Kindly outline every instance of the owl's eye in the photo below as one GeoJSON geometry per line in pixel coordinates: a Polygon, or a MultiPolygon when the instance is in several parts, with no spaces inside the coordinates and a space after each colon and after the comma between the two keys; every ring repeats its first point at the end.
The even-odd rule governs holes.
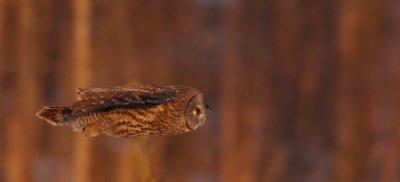
{"type": "Polygon", "coordinates": [[[196,107],[196,108],[192,110],[192,114],[195,115],[199,115],[200,113],[200,109],[196,107]]]}

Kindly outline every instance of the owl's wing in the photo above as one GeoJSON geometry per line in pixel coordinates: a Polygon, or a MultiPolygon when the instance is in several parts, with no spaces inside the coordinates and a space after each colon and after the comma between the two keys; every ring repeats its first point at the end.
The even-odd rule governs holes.
{"type": "Polygon", "coordinates": [[[71,105],[72,114],[76,115],[87,112],[91,112],[106,111],[112,109],[124,107],[145,107],[165,103],[176,97],[175,96],[174,92],[162,92],[161,90],[157,90],[142,88],[112,87],[114,88],[106,88],[84,89],[78,89],[77,91],[79,95],[78,100],[71,105]]]}

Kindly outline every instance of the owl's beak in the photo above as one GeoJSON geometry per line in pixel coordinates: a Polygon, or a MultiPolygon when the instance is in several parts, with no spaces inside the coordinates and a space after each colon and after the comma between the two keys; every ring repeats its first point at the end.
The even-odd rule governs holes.
{"type": "Polygon", "coordinates": [[[211,112],[212,111],[211,107],[207,104],[205,104],[205,108],[207,112],[211,112]]]}

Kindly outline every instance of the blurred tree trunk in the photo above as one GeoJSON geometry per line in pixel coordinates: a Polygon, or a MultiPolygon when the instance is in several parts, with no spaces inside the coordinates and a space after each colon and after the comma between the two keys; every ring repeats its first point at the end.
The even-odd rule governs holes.
{"type": "MultiPolygon", "coordinates": [[[[75,75],[74,80],[74,84],[76,88],[86,88],[90,86],[91,78],[92,74],[91,70],[91,49],[90,45],[91,25],[90,21],[91,17],[91,4],[92,4],[90,0],[73,0],[74,20],[73,28],[74,38],[74,43],[71,45],[74,47],[73,52],[75,56],[73,66],[74,71],[73,74],[75,75]]],[[[91,144],[90,139],[82,135],[76,135],[75,142],[75,156],[74,173],[75,177],[74,181],[81,182],[92,181],[91,179],[92,169],[95,165],[91,165],[92,158],[91,151],[91,144]]]]}
{"type": "MultiPolygon", "coordinates": [[[[32,181],[33,179],[31,168],[34,161],[32,156],[36,155],[37,149],[37,136],[40,131],[38,125],[30,120],[35,114],[40,98],[38,87],[37,73],[39,69],[37,65],[30,60],[40,58],[38,43],[38,29],[32,25],[36,23],[37,19],[36,12],[31,6],[31,1],[16,1],[9,4],[10,11],[15,15],[16,19],[11,21],[15,21],[15,28],[17,37],[9,43],[14,43],[13,48],[19,50],[10,54],[6,52],[5,59],[8,63],[15,62],[14,67],[9,69],[11,75],[7,75],[5,80],[7,85],[14,86],[15,90],[11,91],[10,96],[13,100],[3,99],[7,104],[8,113],[4,117],[8,122],[6,123],[5,138],[11,139],[6,141],[5,148],[5,167],[6,181],[32,181]],[[24,142],[28,139],[33,141],[28,143],[24,142]],[[20,7],[15,5],[20,3],[20,7]]],[[[14,22],[9,22],[11,26],[14,22]]],[[[41,60],[36,63],[40,64],[41,60]]],[[[7,89],[13,88],[5,88],[7,93],[7,89]]]]}

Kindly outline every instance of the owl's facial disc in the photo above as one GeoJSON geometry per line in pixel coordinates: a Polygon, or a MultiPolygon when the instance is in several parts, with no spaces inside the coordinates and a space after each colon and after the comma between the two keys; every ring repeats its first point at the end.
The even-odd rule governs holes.
{"type": "Polygon", "coordinates": [[[200,126],[205,123],[206,114],[205,111],[205,105],[203,104],[201,96],[197,95],[197,96],[192,97],[188,103],[185,112],[186,122],[188,129],[193,130],[194,130],[200,126]]]}

